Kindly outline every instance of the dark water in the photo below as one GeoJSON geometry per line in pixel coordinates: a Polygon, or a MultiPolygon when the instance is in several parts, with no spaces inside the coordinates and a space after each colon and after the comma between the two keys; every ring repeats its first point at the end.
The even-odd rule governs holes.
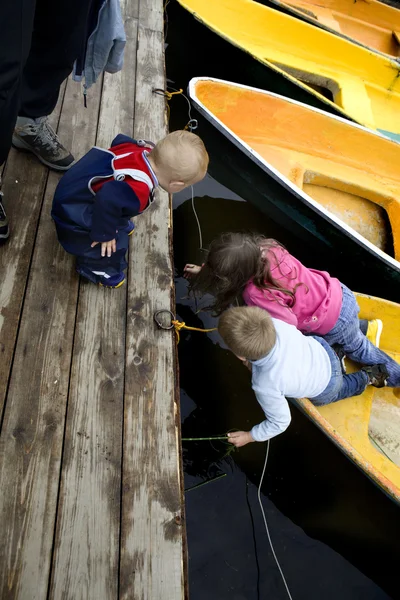
{"type": "MultiPolygon", "coordinates": [[[[292,424],[285,433],[272,440],[262,495],[273,543],[294,600],[378,600],[400,598],[397,573],[400,557],[400,513],[399,508],[357,470],[324,435],[295,408],[291,406],[292,424]]],[[[271,552],[257,499],[257,489],[265,457],[266,445],[254,443],[224,458],[227,448],[222,442],[185,442],[183,449],[185,477],[185,487],[189,488],[223,474],[227,476],[186,492],[190,600],[254,600],[258,598],[285,599],[287,595],[271,552]]],[[[221,434],[233,428],[247,429],[264,418],[251,390],[249,373],[223,345],[217,333],[208,334],[183,332],[179,347],[182,425],[183,437],[204,437],[221,434]]],[[[221,231],[236,230],[256,231],[278,239],[306,265],[320,267],[312,249],[301,244],[287,232],[228,189],[218,183],[218,165],[214,165],[215,180],[209,177],[195,188],[195,204],[201,225],[204,248],[221,231]]],[[[199,234],[192,207],[190,190],[174,196],[174,242],[176,277],[177,315],[189,325],[208,328],[216,325],[209,313],[197,312],[198,307],[187,296],[187,285],[181,274],[186,262],[202,262],[203,254],[199,249],[199,234]]],[[[167,76],[179,87],[186,87],[188,73],[182,74],[176,48],[170,40],[176,40],[178,26],[170,20],[167,55],[167,76]]],[[[183,127],[188,120],[186,103],[182,98],[171,103],[171,130],[183,127]]],[[[349,278],[342,264],[337,266],[336,276],[349,278]]],[[[189,73],[189,77],[209,74],[204,71],[189,73]]]]}

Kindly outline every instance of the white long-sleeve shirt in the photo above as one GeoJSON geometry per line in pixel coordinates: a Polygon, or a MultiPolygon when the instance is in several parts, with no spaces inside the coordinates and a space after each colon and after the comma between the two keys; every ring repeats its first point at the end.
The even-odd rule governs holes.
{"type": "Polygon", "coordinates": [[[326,389],[331,377],[331,363],[328,355],[320,343],[311,337],[305,336],[295,327],[277,319],[272,318],[276,332],[276,342],[270,353],[263,358],[252,362],[252,387],[267,419],[252,428],[251,435],[255,441],[265,441],[283,432],[289,426],[291,419],[289,407],[286,397],[299,398],[305,397],[310,398],[316,397],[326,389]]]}

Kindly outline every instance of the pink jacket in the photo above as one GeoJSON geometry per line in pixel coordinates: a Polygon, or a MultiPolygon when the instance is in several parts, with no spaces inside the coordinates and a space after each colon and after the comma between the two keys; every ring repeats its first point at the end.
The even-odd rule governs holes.
{"type": "Polygon", "coordinates": [[[274,290],[259,290],[252,281],[247,284],[243,294],[244,300],[247,305],[256,306],[267,310],[271,316],[296,326],[302,332],[323,335],[328,333],[337,322],[342,307],[342,292],[341,285],[338,279],[332,277],[326,272],[306,268],[303,264],[281,247],[267,250],[271,268],[270,271],[273,278],[284,288],[291,290],[299,283],[303,283],[296,289],[294,306],[290,307],[292,297],[280,291],[274,290]]]}

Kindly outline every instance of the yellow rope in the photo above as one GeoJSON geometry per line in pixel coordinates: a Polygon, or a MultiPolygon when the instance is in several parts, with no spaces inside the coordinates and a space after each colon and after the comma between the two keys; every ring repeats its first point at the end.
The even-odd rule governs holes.
{"type": "Polygon", "coordinates": [[[171,100],[174,95],[184,94],[183,93],[183,89],[181,89],[179,90],[174,92],[164,91],[165,96],[167,100],[171,100]]]}
{"type": "Polygon", "coordinates": [[[217,328],[205,329],[187,326],[185,323],[177,320],[172,320],[171,322],[175,329],[177,336],[177,343],[179,343],[180,339],[180,332],[183,328],[184,329],[192,331],[205,332],[209,332],[216,331],[217,328]]]}

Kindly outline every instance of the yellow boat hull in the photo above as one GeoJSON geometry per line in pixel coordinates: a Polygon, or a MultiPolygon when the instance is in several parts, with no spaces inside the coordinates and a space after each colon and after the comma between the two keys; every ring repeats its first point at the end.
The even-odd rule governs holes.
{"type": "MultiPolygon", "coordinates": [[[[209,78],[196,78],[189,83],[189,94],[200,115],[204,116],[220,131],[258,163],[266,159],[272,167],[292,185],[302,189],[316,185],[317,193],[338,202],[337,208],[345,220],[347,211],[354,226],[356,212],[360,221],[370,222],[370,202],[365,197],[368,189],[369,198],[388,197],[390,189],[391,201],[384,206],[388,212],[392,209],[392,228],[395,233],[396,252],[399,257],[400,212],[399,208],[400,188],[400,145],[356,125],[312,108],[265,91],[209,78]],[[349,190],[355,191],[355,186],[363,192],[352,205],[349,199],[349,190]]],[[[362,395],[322,407],[315,407],[307,398],[296,401],[299,406],[332,441],[396,502],[400,501],[400,389],[385,388],[377,389],[369,386],[362,395]]],[[[379,318],[384,322],[380,347],[400,364],[400,304],[361,294],[356,294],[361,310],[359,317],[370,320],[379,318]]],[[[355,365],[348,364],[349,372],[355,365]]],[[[236,169],[242,169],[239,162],[236,169]]]]}
{"type": "MultiPolygon", "coordinates": [[[[373,50],[396,58],[400,56],[400,11],[393,7],[374,0],[362,1],[342,0],[266,0],[266,5],[273,4],[286,9],[291,13],[327,30],[347,38],[373,50]]],[[[265,0],[258,0],[263,4],[265,0]]]]}
{"type": "Polygon", "coordinates": [[[346,116],[372,129],[377,129],[394,137],[400,136],[400,65],[393,60],[354,44],[344,39],[250,0],[178,0],[180,4],[206,26],[232,44],[247,52],[267,68],[283,75],[326,103],[340,109],[346,116]],[[329,100],[321,93],[321,89],[330,93],[333,100],[329,100]]]}
{"type": "MultiPolygon", "coordinates": [[[[389,496],[400,504],[400,452],[399,448],[400,432],[400,388],[383,388],[379,389],[369,386],[362,395],[344,400],[322,407],[315,407],[308,399],[301,399],[296,401],[299,406],[332,441],[389,496]]],[[[380,318],[383,322],[383,329],[380,347],[400,364],[399,342],[400,338],[400,305],[381,299],[356,293],[357,300],[360,307],[360,318],[369,319],[380,318]]],[[[349,371],[354,370],[354,365],[349,365],[349,371]]]]}
{"type": "Polygon", "coordinates": [[[202,106],[217,127],[234,135],[239,143],[246,146],[261,157],[269,169],[273,168],[311,202],[316,202],[338,226],[350,226],[355,238],[359,235],[383,252],[392,251],[396,260],[400,261],[400,145],[361,127],[305,105],[265,91],[215,79],[197,78],[190,82],[189,93],[196,106],[202,106]]]}

